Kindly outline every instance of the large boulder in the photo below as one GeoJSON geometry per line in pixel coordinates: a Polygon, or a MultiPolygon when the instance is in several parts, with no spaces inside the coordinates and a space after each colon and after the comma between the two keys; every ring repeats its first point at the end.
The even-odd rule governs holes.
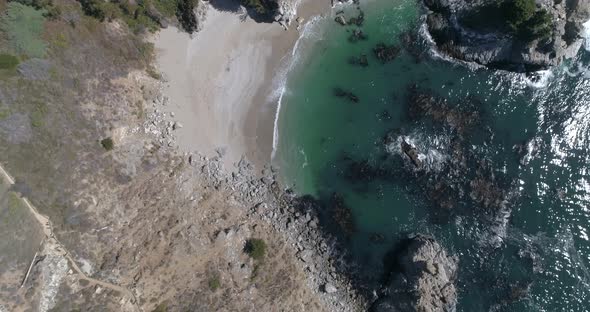
{"type": "Polygon", "coordinates": [[[392,259],[386,260],[393,262],[395,268],[391,274],[389,283],[384,292],[384,296],[373,305],[371,310],[377,312],[409,311],[426,312],[433,312],[454,311],[457,303],[457,292],[455,284],[458,266],[458,261],[457,257],[449,255],[439,243],[431,237],[423,235],[416,235],[411,237],[392,255],[392,259]]]}

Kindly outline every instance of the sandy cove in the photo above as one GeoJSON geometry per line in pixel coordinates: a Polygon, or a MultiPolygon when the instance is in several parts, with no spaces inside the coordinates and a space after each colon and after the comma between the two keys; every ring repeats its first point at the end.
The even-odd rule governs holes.
{"type": "MultiPolygon", "coordinates": [[[[163,30],[155,36],[154,41],[159,68],[166,82],[163,92],[170,100],[170,104],[162,109],[170,112],[183,127],[176,131],[179,148],[185,152],[198,152],[207,156],[216,155],[217,151],[225,151],[224,162],[227,168],[240,160],[243,155],[259,169],[270,163],[272,150],[274,119],[277,107],[273,79],[279,70],[290,61],[294,44],[299,37],[297,22],[293,21],[289,29],[285,30],[277,23],[258,23],[249,18],[241,21],[240,13],[220,11],[210,5],[202,30],[191,36],[172,27],[163,30]]],[[[303,19],[302,25],[313,16],[330,11],[331,0],[303,0],[298,10],[298,16],[303,19]]]]}

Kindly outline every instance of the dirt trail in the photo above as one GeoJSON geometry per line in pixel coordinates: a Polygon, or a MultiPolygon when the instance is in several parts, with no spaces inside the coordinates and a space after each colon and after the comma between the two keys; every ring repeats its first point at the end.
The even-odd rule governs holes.
{"type": "MultiPolygon", "coordinates": [[[[133,293],[128,289],[118,285],[98,280],[88,276],[81,270],[65,247],[60,243],[54,235],[51,221],[45,216],[39,213],[36,208],[32,205],[28,199],[22,197],[22,200],[36,219],[41,225],[46,238],[46,243],[57,247],[56,250],[69,261],[71,267],[81,278],[88,281],[90,286],[97,285],[119,292],[128,298],[134,305],[136,310],[141,311],[137,305],[137,301],[133,293]]],[[[15,184],[15,181],[0,164],[0,175],[8,182],[10,186],[15,184]]]]}

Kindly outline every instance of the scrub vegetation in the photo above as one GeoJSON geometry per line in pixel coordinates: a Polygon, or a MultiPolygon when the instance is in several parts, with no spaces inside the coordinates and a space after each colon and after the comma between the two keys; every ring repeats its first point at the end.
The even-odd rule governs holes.
{"type": "Polygon", "coordinates": [[[184,30],[191,33],[197,30],[197,22],[194,10],[198,3],[198,0],[147,0],[133,1],[125,0],[114,2],[99,0],[79,0],[83,10],[86,15],[91,16],[101,21],[112,21],[116,19],[120,19],[124,21],[134,33],[141,33],[146,31],[155,32],[169,20],[176,17],[184,30]]]}
{"type": "Polygon", "coordinates": [[[472,12],[461,19],[461,23],[469,28],[478,29],[484,29],[511,33],[524,41],[532,41],[537,39],[541,40],[549,38],[552,34],[552,24],[551,17],[546,10],[537,8],[534,0],[499,0],[483,6],[478,11],[472,12]]]}
{"type": "Polygon", "coordinates": [[[16,2],[9,2],[4,13],[0,17],[0,28],[7,38],[7,45],[8,49],[18,55],[30,58],[38,57],[39,58],[45,56],[47,45],[42,39],[43,28],[45,10],[26,5],[16,2]]]}
{"type": "Polygon", "coordinates": [[[263,239],[251,238],[246,243],[244,250],[252,259],[257,260],[261,260],[264,258],[266,251],[266,244],[263,239]]]}

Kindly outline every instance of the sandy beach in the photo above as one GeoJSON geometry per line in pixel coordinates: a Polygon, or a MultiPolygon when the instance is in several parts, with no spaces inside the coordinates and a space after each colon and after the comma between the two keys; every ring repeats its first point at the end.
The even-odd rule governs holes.
{"type": "Polygon", "coordinates": [[[303,20],[299,28],[294,20],[287,31],[277,23],[257,23],[250,18],[242,19],[240,13],[221,11],[210,5],[202,30],[191,36],[172,27],[162,30],[154,39],[159,68],[165,80],[164,94],[170,99],[170,104],[162,109],[173,114],[182,125],[177,131],[178,143],[181,150],[187,152],[198,152],[207,156],[216,155],[217,151],[223,151],[225,167],[233,165],[244,156],[259,169],[270,163],[272,148],[274,120],[278,100],[271,95],[276,94],[272,81],[277,72],[288,63],[294,45],[304,24],[313,16],[329,12],[331,1],[303,0],[298,9],[298,16],[303,20]]]}

